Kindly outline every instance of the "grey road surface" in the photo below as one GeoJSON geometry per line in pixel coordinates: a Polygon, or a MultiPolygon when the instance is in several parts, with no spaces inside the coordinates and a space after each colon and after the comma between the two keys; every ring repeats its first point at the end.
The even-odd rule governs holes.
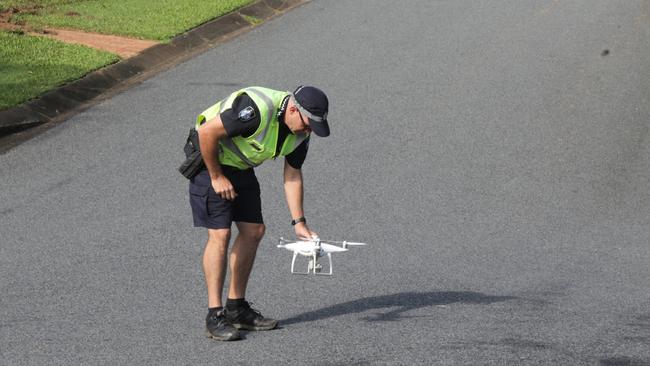
{"type": "Polygon", "coordinates": [[[644,0],[462,1],[315,0],[92,108],[0,156],[0,365],[186,364],[449,365],[650,365],[650,17],[650,2],[644,0]],[[256,169],[262,186],[267,234],[260,249],[247,296],[266,315],[281,319],[281,330],[246,333],[243,342],[221,343],[204,338],[206,299],[200,262],[206,232],[192,227],[185,179],[175,171],[183,158],[181,145],[196,114],[238,87],[256,85],[289,90],[302,83],[320,86],[330,95],[332,136],[313,139],[304,169],[308,223],[324,238],[368,241],[371,245],[335,257],[333,278],[290,276],[290,253],[274,247],[278,237],[292,235],[282,190],[281,159],[256,169]]]}

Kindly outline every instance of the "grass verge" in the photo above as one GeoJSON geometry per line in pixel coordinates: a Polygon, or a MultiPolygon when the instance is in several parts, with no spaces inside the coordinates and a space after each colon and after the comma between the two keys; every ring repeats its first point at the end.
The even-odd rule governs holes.
{"type": "Polygon", "coordinates": [[[84,76],[89,72],[118,61],[119,57],[115,55],[83,46],[67,44],[50,39],[0,31],[0,86],[0,110],[14,106],[39,95],[51,89],[84,76]]]}
{"type": "MultiPolygon", "coordinates": [[[[48,28],[66,28],[113,35],[119,35],[168,42],[175,36],[217,17],[224,15],[253,2],[255,0],[196,0],[190,1],[162,0],[0,0],[0,22],[27,30],[38,31],[48,28]]],[[[45,38],[28,36],[0,30],[0,110],[18,105],[49,90],[79,78],[90,72],[120,60],[117,56],[82,46],[70,45],[45,38]]]]}
{"type": "Polygon", "coordinates": [[[189,1],[167,0],[76,0],[0,0],[0,9],[15,9],[10,18],[9,22],[44,28],[68,28],[113,35],[120,35],[166,42],[175,36],[210,20],[228,13],[253,2],[253,0],[197,0],[189,1]]]}

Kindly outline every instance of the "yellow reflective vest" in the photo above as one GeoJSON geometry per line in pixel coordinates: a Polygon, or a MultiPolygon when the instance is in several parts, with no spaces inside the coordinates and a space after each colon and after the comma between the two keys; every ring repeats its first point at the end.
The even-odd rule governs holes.
{"type": "MultiPolygon", "coordinates": [[[[254,101],[260,113],[260,125],[254,133],[247,137],[238,136],[234,137],[225,137],[219,141],[219,160],[220,164],[234,167],[242,170],[258,166],[265,161],[276,157],[279,129],[278,111],[284,98],[291,93],[260,87],[249,87],[234,92],[224,100],[220,101],[204,111],[197,117],[196,126],[197,131],[201,124],[232,108],[233,103],[237,97],[245,93],[254,101]]],[[[286,156],[295,150],[309,135],[308,133],[297,135],[290,133],[285,140],[278,155],[286,156]]]]}

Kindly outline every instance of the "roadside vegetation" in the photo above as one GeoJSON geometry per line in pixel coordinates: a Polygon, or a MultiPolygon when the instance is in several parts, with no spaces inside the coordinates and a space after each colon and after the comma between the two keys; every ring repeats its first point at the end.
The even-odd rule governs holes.
{"type": "Polygon", "coordinates": [[[100,33],[127,36],[144,39],[166,41],[183,32],[207,21],[230,12],[252,2],[252,0],[197,0],[189,1],[167,0],[76,0],[0,0],[0,8],[19,10],[11,15],[11,22],[28,24],[40,28],[68,28],[100,33]]]}
{"type": "Polygon", "coordinates": [[[159,0],[0,0],[0,110],[14,106],[39,95],[46,91],[81,77],[92,71],[118,61],[120,57],[83,46],[71,45],[35,35],[50,29],[60,28],[168,42],[175,36],[208,21],[233,11],[255,0],[195,0],[191,1],[159,0]]]}
{"type": "Polygon", "coordinates": [[[10,32],[0,32],[0,110],[14,106],[65,83],[79,78],[92,71],[120,60],[116,55],[83,46],[68,44],[42,37],[33,37],[10,32]]]}

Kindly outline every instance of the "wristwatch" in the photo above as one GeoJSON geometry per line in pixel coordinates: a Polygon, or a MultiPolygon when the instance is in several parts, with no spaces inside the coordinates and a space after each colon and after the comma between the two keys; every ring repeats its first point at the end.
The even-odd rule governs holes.
{"type": "Polygon", "coordinates": [[[303,217],[300,217],[291,221],[291,225],[294,226],[299,223],[302,222],[306,223],[306,219],[303,215],[303,217]]]}

